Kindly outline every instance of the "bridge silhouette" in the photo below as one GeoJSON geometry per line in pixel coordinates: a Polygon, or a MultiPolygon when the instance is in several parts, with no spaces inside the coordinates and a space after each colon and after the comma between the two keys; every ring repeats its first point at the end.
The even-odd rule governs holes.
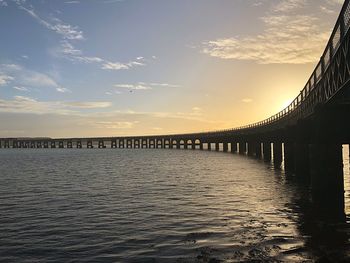
{"type": "Polygon", "coordinates": [[[96,147],[101,148],[153,148],[212,150],[245,154],[273,162],[278,168],[283,162],[285,170],[310,181],[313,202],[318,205],[321,211],[338,213],[342,217],[344,213],[344,187],[342,149],[342,144],[350,144],[350,81],[350,2],[346,0],[344,4],[323,54],[305,86],[290,105],[271,117],[260,122],[237,128],[217,131],[181,134],[148,136],[101,137],[95,138],[0,138],[0,148],[92,148],[96,147]]]}

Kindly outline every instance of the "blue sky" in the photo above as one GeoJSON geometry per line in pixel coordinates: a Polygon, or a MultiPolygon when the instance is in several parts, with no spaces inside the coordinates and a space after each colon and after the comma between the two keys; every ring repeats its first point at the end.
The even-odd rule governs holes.
{"type": "Polygon", "coordinates": [[[334,0],[179,0],[175,1],[153,0],[83,0],[79,1],[51,0],[0,0],[0,117],[1,121],[0,136],[50,136],[55,137],[94,136],[171,133],[210,130],[234,127],[263,119],[283,108],[304,86],[325,46],[340,9],[342,1],[334,0]]]}

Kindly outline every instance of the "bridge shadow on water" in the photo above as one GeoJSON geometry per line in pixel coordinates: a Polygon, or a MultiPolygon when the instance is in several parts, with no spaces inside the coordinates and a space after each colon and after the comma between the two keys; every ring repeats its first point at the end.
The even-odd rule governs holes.
{"type": "Polygon", "coordinates": [[[312,254],[312,261],[319,262],[350,262],[350,211],[349,207],[350,201],[350,176],[349,153],[348,144],[343,152],[344,168],[344,183],[345,187],[344,192],[345,202],[344,213],[340,214],[336,209],[329,209],[329,207],[325,207],[321,204],[316,204],[312,202],[311,185],[309,174],[296,174],[285,169],[284,161],[275,163],[273,159],[270,161],[264,161],[263,159],[245,155],[241,156],[243,158],[249,158],[258,162],[262,165],[273,171],[276,177],[282,183],[293,189],[292,191],[293,195],[289,207],[297,217],[297,228],[300,234],[305,240],[303,248],[297,248],[284,252],[288,258],[288,254],[303,254],[307,252],[312,254]]]}

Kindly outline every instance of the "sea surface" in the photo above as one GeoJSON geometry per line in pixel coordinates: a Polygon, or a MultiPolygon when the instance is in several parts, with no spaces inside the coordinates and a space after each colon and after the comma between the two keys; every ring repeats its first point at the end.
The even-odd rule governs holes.
{"type": "MultiPolygon", "coordinates": [[[[286,262],[345,261],[350,259],[350,219],[348,214],[347,221],[336,223],[325,222],[313,215],[308,186],[283,170],[263,161],[231,153],[185,150],[123,149],[0,149],[0,262],[239,262],[286,262]]],[[[347,213],[350,213],[350,189],[348,147],[344,154],[344,163],[347,213]]]]}

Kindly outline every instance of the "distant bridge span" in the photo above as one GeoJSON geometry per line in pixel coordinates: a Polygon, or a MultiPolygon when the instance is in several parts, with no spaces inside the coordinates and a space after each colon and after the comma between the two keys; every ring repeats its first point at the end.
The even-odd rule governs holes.
{"type": "Polygon", "coordinates": [[[265,120],[245,126],[226,130],[185,134],[146,136],[83,138],[63,138],[59,139],[43,138],[24,139],[20,138],[0,138],[0,148],[95,148],[161,148],[222,150],[245,154],[269,161],[273,160],[274,164],[278,166],[283,162],[285,169],[301,177],[310,179],[313,199],[316,204],[320,204],[327,210],[344,211],[344,191],[342,159],[342,144],[350,144],[350,29],[350,0],[345,0],[338,19],[324,52],[305,86],[291,104],[285,109],[265,120]]]}

